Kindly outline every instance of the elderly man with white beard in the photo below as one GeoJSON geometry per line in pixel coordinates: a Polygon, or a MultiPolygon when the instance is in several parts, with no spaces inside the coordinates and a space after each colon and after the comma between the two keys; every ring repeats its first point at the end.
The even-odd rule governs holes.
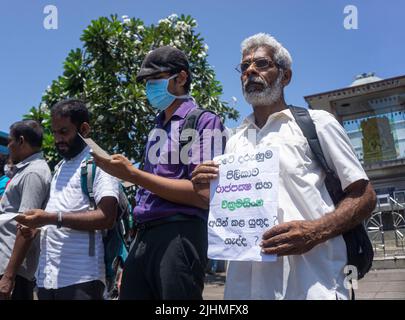
{"type": "MultiPolygon", "coordinates": [[[[252,105],[253,113],[246,118],[240,127],[227,143],[225,153],[246,151],[251,153],[256,147],[269,146],[279,147],[280,161],[278,208],[278,225],[264,232],[261,243],[263,254],[272,254],[277,256],[276,262],[231,261],[228,268],[224,299],[348,299],[350,295],[345,285],[345,275],[344,270],[347,260],[346,246],[342,234],[355,227],[370,215],[375,206],[375,193],[362,167],[355,154],[345,131],[336,119],[326,111],[308,110],[314,123],[319,141],[327,163],[337,175],[346,196],[335,206],[325,185],[325,174],[310,148],[307,141],[284,99],[284,89],[290,82],[292,75],[290,54],[278,41],[268,34],[259,33],[242,41],[242,61],[237,68],[241,75],[242,90],[246,101],[252,105]],[[255,139],[251,139],[251,129],[256,133],[255,139]]],[[[218,177],[218,165],[211,161],[200,165],[193,171],[193,187],[209,202],[209,182],[218,177]]]]}

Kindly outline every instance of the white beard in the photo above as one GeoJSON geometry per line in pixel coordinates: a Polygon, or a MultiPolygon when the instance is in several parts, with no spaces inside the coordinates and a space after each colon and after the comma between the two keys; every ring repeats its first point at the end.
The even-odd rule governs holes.
{"type": "Polygon", "coordinates": [[[260,78],[256,79],[264,85],[264,89],[262,91],[258,91],[246,92],[245,87],[245,82],[242,87],[244,98],[250,105],[255,106],[265,106],[272,105],[280,99],[282,95],[282,91],[283,87],[282,88],[281,82],[283,74],[281,71],[275,82],[271,87],[267,82],[260,78]]]}

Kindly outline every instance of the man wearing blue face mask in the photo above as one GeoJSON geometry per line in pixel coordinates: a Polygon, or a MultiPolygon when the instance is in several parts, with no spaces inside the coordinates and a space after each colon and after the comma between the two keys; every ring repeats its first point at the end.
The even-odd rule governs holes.
{"type": "Polygon", "coordinates": [[[123,155],[113,155],[109,160],[94,156],[97,164],[106,172],[123,180],[131,182],[139,186],[134,213],[137,229],[137,235],[125,264],[122,279],[120,299],[202,299],[204,283],[207,248],[207,206],[194,189],[191,181],[191,174],[198,163],[202,163],[209,153],[209,159],[223,152],[225,141],[224,127],[218,116],[210,112],[199,113],[194,127],[199,138],[193,141],[193,148],[187,155],[192,154],[192,159],[181,157],[183,147],[179,141],[180,135],[190,117],[199,108],[189,95],[191,80],[191,74],[188,61],[184,53],[176,48],[166,46],[155,49],[146,56],[137,77],[137,81],[145,81],[147,98],[152,106],[161,112],[156,117],[156,127],[149,136],[146,147],[143,171],[135,167],[123,155]],[[214,142],[206,133],[215,131],[221,134],[214,136],[214,142]]]}

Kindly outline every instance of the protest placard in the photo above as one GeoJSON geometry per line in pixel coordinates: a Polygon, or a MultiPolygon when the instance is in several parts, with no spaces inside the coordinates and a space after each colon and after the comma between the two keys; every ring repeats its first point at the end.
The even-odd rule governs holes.
{"type": "Polygon", "coordinates": [[[106,159],[110,159],[112,157],[103,149],[95,142],[90,138],[85,138],[79,134],[79,135],[86,144],[91,148],[92,152],[98,156],[106,159]]]}
{"type": "Polygon", "coordinates": [[[276,257],[271,255],[262,254],[259,246],[263,233],[277,222],[279,165],[279,150],[274,147],[262,147],[251,152],[228,154],[213,158],[219,165],[219,178],[211,183],[210,192],[210,209],[208,221],[208,236],[209,242],[208,257],[212,259],[246,261],[275,261],[276,257]]]}
{"type": "MultiPolygon", "coordinates": [[[[92,152],[98,156],[107,159],[111,159],[111,156],[95,142],[90,138],[85,138],[79,134],[79,135],[86,144],[90,147],[92,152]]],[[[125,181],[121,181],[122,185],[126,188],[133,186],[134,184],[130,182],[125,181]]]]}

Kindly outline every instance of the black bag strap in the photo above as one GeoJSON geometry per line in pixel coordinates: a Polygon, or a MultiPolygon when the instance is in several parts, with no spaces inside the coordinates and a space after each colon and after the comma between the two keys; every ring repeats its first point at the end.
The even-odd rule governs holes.
{"type": "Polygon", "coordinates": [[[90,205],[89,210],[95,210],[98,208],[97,207],[94,196],[94,188],[93,190],[96,169],[96,165],[93,158],[89,156],[81,162],[81,187],[83,192],[89,197],[90,205]]]}
{"type": "Polygon", "coordinates": [[[298,125],[306,138],[307,139],[311,149],[314,154],[324,170],[328,174],[334,173],[333,172],[328,165],[325,158],[321,148],[315,126],[311,117],[308,110],[304,108],[294,106],[290,106],[291,113],[292,113],[298,125]]]}
{"type": "Polygon", "coordinates": [[[304,135],[307,140],[310,147],[316,159],[324,170],[326,174],[325,184],[328,191],[335,205],[344,197],[344,192],[341,187],[341,183],[335,172],[329,167],[325,158],[320,144],[315,126],[313,121],[309,113],[308,109],[300,107],[292,106],[288,106],[294,118],[304,135]]]}
{"type": "MultiPolygon", "coordinates": [[[[87,156],[81,163],[81,188],[84,193],[89,197],[90,207],[89,205],[89,210],[96,210],[97,208],[94,196],[93,184],[94,182],[96,166],[94,160],[91,156],[87,156]]],[[[88,232],[89,236],[89,256],[95,256],[95,232],[96,231],[92,230],[88,232]]]]}
{"type": "MultiPolygon", "coordinates": [[[[321,148],[315,126],[311,117],[307,109],[294,106],[289,106],[292,114],[297,123],[307,140],[310,147],[316,158],[322,167],[326,174],[325,185],[335,205],[345,196],[345,194],[341,187],[341,183],[335,172],[331,169],[327,163],[321,148]]],[[[356,265],[356,267],[360,267],[358,275],[360,279],[370,270],[374,256],[372,246],[363,224],[359,224],[351,230],[347,231],[342,235],[345,241],[347,250],[348,263],[356,265]]],[[[352,286],[351,291],[351,299],[355,301],[355,294],[352,286]]]]}
{"type": "Polygon", "coordinates": [[[187,144],[194,139],[194,136],[189,136],[191,135],[187,134],[187,130],[191,130],[189,129],[195,130],[197,127],[198,122],[200,118],[203,114],[207,112],[212,112],[210,111],[205,109],[199,108],[195,108],[188,112],[186,116],[185,121],[180,131],[179,144],[180,142],[180,148],[182,148],[187,144]]]}

